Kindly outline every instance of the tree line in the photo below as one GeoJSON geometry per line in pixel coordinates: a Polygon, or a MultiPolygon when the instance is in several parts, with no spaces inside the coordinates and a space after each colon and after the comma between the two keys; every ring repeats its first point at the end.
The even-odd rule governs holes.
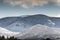
{"type": "Polygon", "coordinates": [[[21,40],[14,37],[15,36],[8,38],[9,37],[5,38],[4,36],[0,36],[0,40],[21,40]]]}
{"type": "Polygon", "coordinates": [[[4,36],[0,36],[0,40],[52,40],[50,38],[44,39],[45,38],[39,39],[40,38],[34,39],[18,39],[13,36],[14,37],[7,38],[9,37],[5,38],[4,36]]]}

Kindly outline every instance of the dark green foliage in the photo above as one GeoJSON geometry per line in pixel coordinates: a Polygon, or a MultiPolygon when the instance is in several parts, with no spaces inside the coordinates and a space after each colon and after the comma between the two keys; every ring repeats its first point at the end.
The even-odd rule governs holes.
{"type": "Polygon", "coordinates": [[[48,40],[52,40],[49,38],[45,39],[48,40]]]}
{"type": "Polygon", "coordinates": [[[3,35],[1,38],[0,36],[0,40],[5,40],[5,37],[3,35]]]}
{"type": "Polygon", "coordinates": [[[13,37],[7,38],[9,37],[5,38],[3,35],[1,38],[0,36],[0,40],[21,40],[13,37]]]}

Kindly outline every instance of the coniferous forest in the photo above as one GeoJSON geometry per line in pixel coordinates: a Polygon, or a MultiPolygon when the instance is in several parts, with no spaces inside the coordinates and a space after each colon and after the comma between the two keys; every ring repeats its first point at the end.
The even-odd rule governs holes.
{"type": "Polygon", "coordinates": [[[5,38],[3,35],[1,38],[0,36],[0,40],[21,40],[13,37],[7,38],[9,37],[5,38]]]}
{"type": "Polygon", "coordinates": [[[49,38],[45,39],[44,38],[40,39],[38,38],[36,39],[37,38],[33,39],[18,39],[13,37],[15,36],[8,38],[9,37],[5,38],[4,36],[1,37],[0,35],[0,40],[53,40],[49,38]]]}

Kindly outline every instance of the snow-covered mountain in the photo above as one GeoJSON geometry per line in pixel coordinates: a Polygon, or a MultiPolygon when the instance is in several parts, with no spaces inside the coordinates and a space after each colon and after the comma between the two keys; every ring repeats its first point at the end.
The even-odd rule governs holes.
{"type": "Polygon", "coordinates": [[[45,15],[39,14],[37,15],[32,15],[21,17],[23,16],[17,17],[9,17],[1,18],[0,21],[0,26],[7,29],[11,31],[18,32],[23,32],[29,28],[37,24],[45,25],[51,27],[60,27],[60,18],[54,17],[49,17],[45,15]]]}
{"type": "Polygon", "coordinates": [[[33,26],[32,27],[27,29],[26,31],[22,32],[13,32],[1,27],[0,28],[0,36],[3,36],[3,34],[6,38],[8,35],[8,37],[12,36],[16,37],[20,39],[28,39],[41,38],[46,38],[44,39],[49,38],[53,39],[54,37],[54,39],[59,38],[60,38],[60,28],[50,27],[44,25],[38,24],[33,26]]]}
{"type": "Polygon", "coordinates": [[[6,36],[4,37],[10,36],[14,36],[20,33],[21,32],[13,32],[8,30],[1,27],[0,28],[0,36],[6,36]]]}
{"type": "Polygon", "coordinates": [[[49,27],[44,25],[36,24],[38,25],[34,25],[34,26],[30,28],[26,31],[22,33],[17,35],[16,37],[20,39],[29,39],[32,38],[30,39],[35,38],[60,38],[60,31],[57,30],[59,29],[49,27]]]}
{"type": "Polygon", "coordinates": [[[12,36],[23,39],[28,38],[38,38],[45,37],[45,38],[48,37],[55,37],[53,38],[58,37],[60,38],[60,18],[54,17],[49,17],[45,15],[40,14],[38,15],[32,15],[21,17],[22,16],[18,17],[9,17],[1,18],[0,21],[0,35],[11,36],[12,36]],[[46,36],[46,35],[47,35],[48,36],[46,36]]]}

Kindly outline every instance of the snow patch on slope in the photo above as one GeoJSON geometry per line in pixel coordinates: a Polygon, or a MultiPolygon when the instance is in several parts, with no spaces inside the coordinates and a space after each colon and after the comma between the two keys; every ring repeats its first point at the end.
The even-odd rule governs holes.
{"type": "Polygon", "coordinates": [[[9,36],[14,36],[20,33],[18,32],[13,32],[8,30],[1,27],[0,28],[0,36],[6,36],[4,37],[9,36]]]}
{"type": "Polygon", "coordinates": [[[48,20],[49,24],[52,24],[54,27],[55,23],[50,20],[48,20]]]}

